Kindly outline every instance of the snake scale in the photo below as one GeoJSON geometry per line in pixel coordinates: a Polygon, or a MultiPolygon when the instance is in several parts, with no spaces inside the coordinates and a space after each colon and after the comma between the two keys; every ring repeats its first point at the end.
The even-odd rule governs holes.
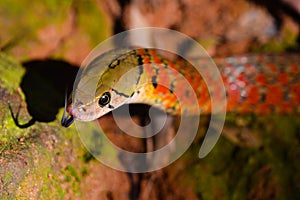
{"type": "MultiPolygon", "coordinates": [[[[169,113],[176,115],[182,113],[194,114],[195,106],[199,106],[201,113],[209,113],[211,110],[211,105],[210,96],[212,95],[216,98],[223,98],[218,96],[218,88],[213,89],[212,93],[209,93],[205,82],[202,77],[190,63],[180,57],[175,61],[161,56],[155,49],[135,48],[123,54],[118,55],[111,59],[100,74],[96,74],[98,81],[94,98],[89,102],[82,102],[76,99],[64,110],[68,112],[69,116],[64,113],[62,120],[62,125],[67,127],[75,120],[90,121],[98,118],[118,107],[126,103],[142,103],[156,106],[165,110],[169,113]],[[186,79],[191,87],[184,87],[186,79]],[[196,102],[191,96],[196,93],[196,102]],[[180,101],[184,102],[184,107],[180,106],[180,101]]],[[[220,71],[226,92],[227,110],[229,112],[266,114],[273,113],[287,113],[300,112],[300,54],[292,54],[286,55],[280,54],[278,55],[253,55],[230,57],[222,59],[216,59],[215,61],[220,71]]],[[[100,56],[109,59],[112,51],[100,56]]],[[[205,66],[205,60],[203,64],[204,69],[209,70],[209,65],[205,66]]]]}

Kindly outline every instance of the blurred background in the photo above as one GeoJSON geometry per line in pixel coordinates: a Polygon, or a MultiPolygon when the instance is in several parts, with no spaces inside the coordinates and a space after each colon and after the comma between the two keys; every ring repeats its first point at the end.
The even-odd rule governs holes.
{"type": "MultiPolygon", "coordinates": [[[[263,54],[267,53],[282,54],[299,53],[300,41],[299,31],[300,15],[300,1],[296,0],[213,0],[94,0],[47,0],[43,1],[15,0],[1,0],[0,6],[0,199],[144,199],[296,199],[300,198],[300,130],[299,114],[273,115],[243,115],[236,113],[228,113],[223,134],[212,152],[202,160],[197,156],[209,116],[203,118],[199,132],[193,144],[181,158],[171,165],[155,172],[140,174],[129,174],[116,171],[105,166],[96,160],[86,151],[76,133],[75,126],[65,129],[60,126],[66,88],[72,88],[72,82],[82,61],[95,46],[110,36],[129,29],[149,26],[169,28],[179,31],[195,39],[214,57],[223,57],[248,53],[263,54]]],[[[100,121],[112,140],[122,146],[127,146],[137,151],[143,149],[143,141],[130,140],[120,135],[121,130],[112,125],[112,117],[108,115],[100,121]]]]}

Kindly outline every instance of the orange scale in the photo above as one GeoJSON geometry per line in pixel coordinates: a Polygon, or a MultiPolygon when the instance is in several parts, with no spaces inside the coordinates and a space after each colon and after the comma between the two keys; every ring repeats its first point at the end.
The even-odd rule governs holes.
{"type": "Polygon", "coordinates": [[[145,64],[149,64],[150,62],[149,58],[150,57],[147,56],[143,57],[143,63],[145,64]]]}
{"type": "Polygon", "coordinates": [[[166,107],[173,107],[176,102],[176,98],[172,97],[174,96],[172,95],[168,96],[164,96],[162,99],[163,104],[164,103],[166,107]]]}
{"type": "Polygon", "coordinates": [[[203,83],[198,83],[198,86],[197,84],[194,90],[195,93],[198,94],[200,93],[201,95],[202,93],[203,92],[207,90],[207,89],[206,85],[203,83]]]}
{"type": "Polygon", "coordinates": [[[193,79],[190,73],[188,72],[184,74],[182,74],[187,81],[192,82],[193,82],[193,79]]]}
{"type": "Polygon", "coordinates": [[[203,104],[207,102],[208,101],[210,101],[210,97],[208,93],[209,92],[204,92],[206,93],[201,93],[200,97],[198,99],[199,104],[203,104]]]}
{"type": "Polygon", "coordinates": [[[169,98],[172,102],[176,102],[177,100],[177,96],[174,94],[173,94],[169,96],[169,98]]]}
{"type": "Polygon", "coordinates": [[[240,98],[240,94],[238,90],[229,90],[227,93],[227,107],[229,111],[233,110],[237,107],[235,106],[238,106],[240,98]]]}
{"type": "Polygon", "coordinates": [[[287,85],[289,82],[289,77],[287,73],[283,72],[284,73],[280,73],[278,76],[278,82],[279,82],[283,85],[287,85]]]}
{"type": "Polygon", "coordinates": [[[267,85],[268,82],[267,79],[266,75],[262,73],[260,73],[256,75],[256,80],[258,84],[263,85],[267,85]]]}
{"type": "Polygon", "coordinates": [[[245,81],[247,78],[245,73],[242,73],[237,76],[237,80],[245,82],[245,81]]]}
{"type": "Polygon", "coordinates": [[[253,112],[253,110],[252,106],[244,102],[244,104],[243,102],[240,106],[239,105],[237,109],[239,113],[244,114],[253,112]]]}
{"type": "Polygon", "coordinates": [[[201,113],[201,114],[206,113],[204,114],[211,113],[212,107],[211,109],[211,104],[212,103],[208,102],[204,104],[199,104],[200,108],[199,106],[201,113]]]}
{"type": "Polygon", "coordinates": [[[267,66],[271,72],[276,73],[278,72],[278,68],[277,68],[276,64],[272,63],[268,63],[267,66]]]}
{"type": "Polygon", "coordinates": [[[178,69],[175,64],[171,62],[167,62],[167,65],[173,69],[177,70],[178,69]]]}
{"type": "Polygon", "coordinates": [[[283,102],[279,107],[279,112],[282,113],[289,113],[293,112],[293,107],[290,103],[286,102],[283,102]]]}
{"type": "Polygon", "coordinates": [[[195,82],[197,84],[198,82],[198,84],[202,81],[202,77],[200,75],[196,75],[195,77],[194,75],[193,82],[195,82]]]}
{"type": "Polygon", "coordinates": [[[270,114],[271,113],[271,109],[269,105],[265,104],[261,104],[256,107],[256,112],[259,114],[270,114]]]}
{"type": "Polygon", "coordinates": [[[249,86],[249,90],[247,94],[247,100],[249,103],[254,105],[258,103],[260,99],[260,95],[258,87],[254,85],[250,85],[252,86],[249,86]]]}
{"type": "Polygon", "coordinates": [[[299,71],[299,69],[298,64],[292,63],[290,65],[290,72],[293,73],[298,73],[299,71]]]}
{"type": "Polygon", "coordinates": [[[284,92],[281,86],[276,84],[274,84],[267,87],[266,99],[266,103],[267,103],[271,105],[281,104],[283,101],[283,94],[284,92]]]}
{"type": "Polygon", "coordinates": [[[224,84],[228,82],[228,78],[224,76],[221,77],[224,84]]]}
{"type": "Polygon", "coordinates": [[[290,90],[291,96],[291,103],[294,105],[299,105],[300,103],[300,83],[297,83],[292,85],[290,90]]]}
{"type": "Polygon", "coordinates": [[[157,85],[155,89],[155,91],[159,93],[166,94],[170,93],[169,89],[161,85],[157,85]]]}
{"type": "Polygon", "coordinates": [[[162,63],[160,59],[161,58],[159,58],[156,56],[154,56],[153,59],[154,63],[159,64],[161,64],[162,63]]]}
{"type": "Polygon", "coordinates": [[[154,60],[154,58],[157,58],[157,53],[156,55],[155,51],[151,50],[149,52],[150,57],[154,60]]]}
{"type": "Polygon", "coordinates": [[[136,49],[136,51],[139,55],[144,56],[145,54],[145,49],[136,49]]]}

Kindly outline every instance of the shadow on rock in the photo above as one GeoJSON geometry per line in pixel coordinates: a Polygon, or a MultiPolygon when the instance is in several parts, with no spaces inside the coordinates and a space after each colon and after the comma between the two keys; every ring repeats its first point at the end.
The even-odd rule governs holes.
{"type": "Polygon", "coordinates": [[[68,63],[60,60],[54,60],[49,59],[45,60],[35,60],[22,63],[26,70],[26,72],[22,78],[21,88],[26,98],[27,107],[29,114],[33,117],[30,121],[24,124],[19,124],[18,119],[18,113],[13,117],[15,122],[18,127],[22,128],[26,128],[34,124],[36,121],[41,122],[50,122],[55,120],[57,114],[59,109],[64,106],[65,91],[68,91],[68,96],[71,92],[76,75],[79,68],[68,63]]]}

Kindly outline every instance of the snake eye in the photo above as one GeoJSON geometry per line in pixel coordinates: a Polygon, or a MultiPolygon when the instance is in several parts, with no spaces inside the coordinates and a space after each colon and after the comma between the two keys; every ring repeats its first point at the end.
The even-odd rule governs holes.
{"type": "Polygon", "coordinates": [[[111,96],[109,92],[105,92],[100,98],[99,97],[98,104],[102,107],[106,105],[110,102],[111,96]]]}

